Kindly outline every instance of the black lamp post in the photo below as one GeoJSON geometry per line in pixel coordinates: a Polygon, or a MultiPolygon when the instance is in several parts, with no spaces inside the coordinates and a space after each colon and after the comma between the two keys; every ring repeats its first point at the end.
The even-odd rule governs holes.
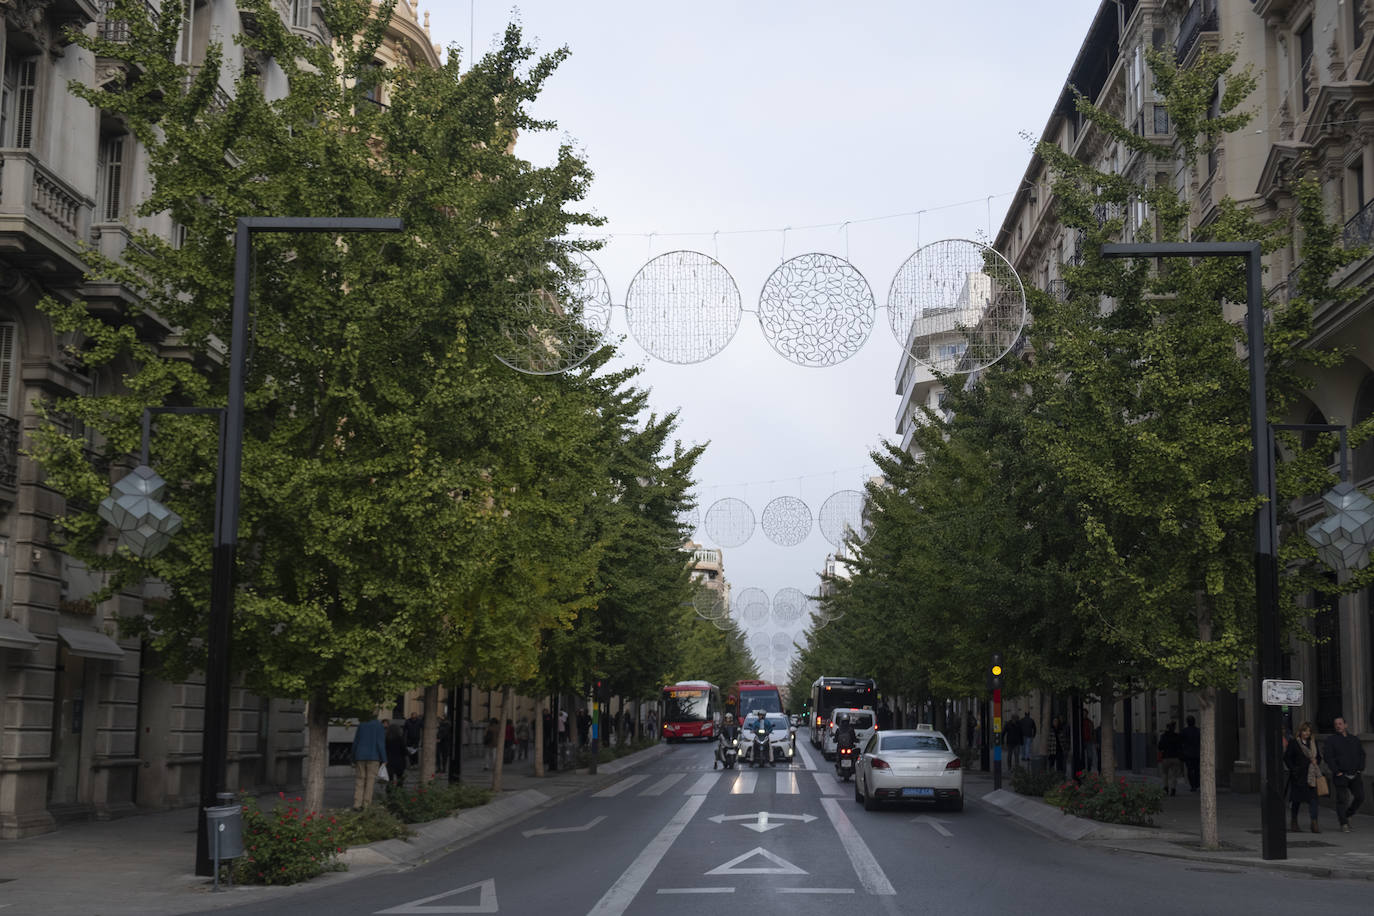
{"type": "Polygon", "coordinates": [[[206,808],[215,806],[226,783],[230,679],[229,656],[242,458],[251,245],[253,232],[394,232],[403,230],[403,220],[392,218],[294,217],[241,217],[236,220],[234,283],[231,323],[229,386],[219,453],[208,636],[196,864],[196,875],[208,876],[214,872],[206,832],[206,808]]]}
{"type": "MultiPolygon", "coordinates": [[[[1102,245],[1101,254],[1104,258],[1161,257],[1243,257],[1246,263],[1246,287],[1248,355],[1252,425],[1252,464],[1254,492],[1260,497],[1255,519],[1255,572],[1259,629],[1259,678],[1280,676],[1281,652],[1278,612],[1277,528],[1273,492],[1274,468],[1267,413],[1261,247],[1259,242],[1184,242],[1180,243],[1111,243],[1102,245]]],[[[1261,704],[1256,712],[1259,723],[1259,773],[1261,784],[1262,857],[1267,860],[1287,859],[1283,803],[1282,725],[1280,708],[1261,704]]]]}

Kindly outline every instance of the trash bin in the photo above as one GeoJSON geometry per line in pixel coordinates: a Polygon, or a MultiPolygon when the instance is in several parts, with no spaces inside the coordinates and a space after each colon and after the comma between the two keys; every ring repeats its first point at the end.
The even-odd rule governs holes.
{"type": "Polygon", "coordinates": [[[242,805],[229,805],[213,806],[205,808],[206,818],[207,841],[211,858],[215,864],[215,888],[218,889],[218,866],[222,862],[242,856],[244,852],[242,834],[242,805]]]}

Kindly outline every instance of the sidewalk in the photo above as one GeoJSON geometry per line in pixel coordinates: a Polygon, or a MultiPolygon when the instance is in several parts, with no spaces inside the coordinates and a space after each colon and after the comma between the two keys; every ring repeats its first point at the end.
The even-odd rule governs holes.
{"type": "MultiPolygon", "coordinates": [[[[967,770],[966,787],[969,796],[1043,833],[1088,846],[1230,866],[1263,868],[1326,877],[1374,880],[1374,817],[1369,802],[1352,820],[1353,832],[1341,833],[1335,810],[1329,803],[1322,807],[1319,818],[1320,834],[1311,834],[1305,805],[1299,820],[1304,832],[1287,832],[1287,860],[1263,860],[1259,794],[1218,791],[1218,831],[1222,849],[1214,851],[1200,849],[1200,795],[1182,790],[1177,796],[1165,797],[1163,814],[1155,816],[1155,828],[1140,828],[1106,824],[1067,815],[1041,799],[1015,794],[1005,778],[1002,789],[993,791],[991,774],[967,770]]],[[[1285,803],[1285,831],[1289,809],[1285,803]]]]}
{"type": "MultiPolygon", "coordinates": [[[[348,849],[340,858],[349,866],[347,871],[332,873],[302,884],[284,887],[240,886],[212,892],[210,879],[194,876],[197,817],[194,808],[137,815],[110,821],[66,824],[51,834],[0,843],[0,915],[11,916],[171,916],[192,911],[243,905],[264,899],[276,899],[431,858],[479,832],[519,819],[538,808],[554,804],[569,795],[613,781],[617,773],[666,752],[665,744],[601,765],[595,777],[582,770],[533,776],[533,760],[515,762],[503,770],[503,792],[486,805],[429,824],[412,826],[416,836],[348,849]]],[[[345,808],[352,804],[352,776],[331,776],[326,779],[326,807],[345,808]]],[[[463,758],[462,782],[489,787],[491,774],[481,770],[481,758],[463,758]]],[[[270,808],[277,799],[275,793],[262,796],[264,808],[270,808]]]]}

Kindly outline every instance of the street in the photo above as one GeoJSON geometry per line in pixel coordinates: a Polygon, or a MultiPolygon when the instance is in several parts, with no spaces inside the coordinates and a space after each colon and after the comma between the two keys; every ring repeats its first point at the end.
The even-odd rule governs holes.
{"type": "Polygon", "coordinates": [[[1369,907],[1368,882],[1323,880],[1091,849],[1040,836],[990,807],[971,802],[960,814],[907,806],[868,812],[855,802],[852,783],[841,783],[800,733],[797,762],[774,769],[713,770],[711,745],[679,745],[611,782],[509,824],[418,868],[323,880],[289,897],[254,903],[227,912],[388,916],[469,913],[686,914],[717,906],[767,913],[820,914],[842,907],[887,913],[985,914],[990,912],[1147,914],[1195,912],[1247,914],[1319,899],[1324,910],[1353,913],[1369,907]]]}

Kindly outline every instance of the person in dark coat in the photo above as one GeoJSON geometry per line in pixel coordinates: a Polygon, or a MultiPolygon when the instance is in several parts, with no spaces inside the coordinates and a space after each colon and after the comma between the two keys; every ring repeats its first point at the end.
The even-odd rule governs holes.
{"type": "Polygon", "coordinates": [[[398,787],[402,785],[408,762],[408,755],[403,726],[399,723],[391,723],[387,729],[386,738],[386,754],[389,779],[391,784],[398,787]]]}
{"type": "Polygon", "coordinates": [[[1020,764],[1022,749],[1022,737],[1019,719],[1012,715],[1004,731],[1003,741],[1007,756],[1008,769],[1014,768],[1020,764]]]}
{"type": "Polygon", "coordinates": [[[1186,723],[1180,734],[1182,742],[1182,757],[1191,791],[1195,792],[1199,791],[1200,781],[1200,767],[1201,733],[1196,724],[1195,716],[1186,716],[1186,723]]]}
{"type": "Polygon", "coordinates": [[[1176,723],[1172,721],[1167,724],[1166,729],[1160,736],[1157,743],[1161,773],[1166,793],[1171,796],[1176,796],[1178,778],[1184,768],[1182,761],[1182,737],[1176,730],[1176,723]]]}
{"type": "Polygon", "coordinates": [[[1325,752],[1327,765],[1332,774],[1337,814],[1343,832],[1351,832],[1352,828],[1350,821],[1364,801],[1364,791],[1362,775],[1366,760],[1365,749],[1358,737],[1348,732],[1346,720],[1338,715],[1333,722],[1335,733],[1327,737],[1325,752]],[[1348,794],[1351,798],[1347,806],[1346,799],[1348,794]]]}
{"type": "Polygon", "coordinates": [[[1298,728],[1295,736],[1287,744],[1283,757],[1288,776],[1288,789],[1291,806],[1291,818],[1290,831],[1299,832],[1298,811],[1303,803],[1308,803],[1311,822],[1311,833],[1321,833],[1318,823],[1319,800],[1317,782],[1323,757],[1311,723],[1303,722],[1298,728]]]}

